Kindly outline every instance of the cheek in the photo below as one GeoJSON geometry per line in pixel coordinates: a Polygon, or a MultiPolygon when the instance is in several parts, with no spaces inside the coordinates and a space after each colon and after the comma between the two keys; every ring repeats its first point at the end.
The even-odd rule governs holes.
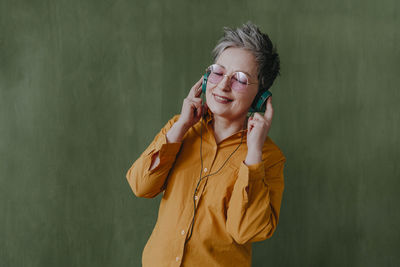
{"type": "Polygon", "coordinates": [[[255,96],[254,96],[250,95],[252,96],[247,96],[242,98],[240,102],[240,107],[244,109],[247,109],[251,107],[251,105],[253,102],[255,96]]]}
{"type": "Polygon", "coordinates": [[[206,92],[209,93],[210,93],[213,87],[209,82],[207,82],[206,87],[206,92]]]}
{"type": "Polygon", "coordinates": [[[206,101],[209,101],[210,100],[210,96],[211,94],[209,90],[207,89],[209,88],[207,88],[205,96],[206,97],[206,101]]]}
{"type": "Polygon", "coordinates": [[[211,86],[207,83],[206,92],[206,101],[211,100],[212,98],[212,93],[213,87],[211,86]]]}
{"type": "Polygon", "coordinates": [[[253,91],[252,94],[251,93],[248,100],[250,106],[253,102],[258,92],[259,91],[253,91]]]}

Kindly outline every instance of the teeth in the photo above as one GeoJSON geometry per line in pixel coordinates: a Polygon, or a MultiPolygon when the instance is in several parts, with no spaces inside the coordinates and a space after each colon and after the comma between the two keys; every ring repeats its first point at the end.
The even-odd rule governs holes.
{"type": "Polygon", "coordinates": [[[216,95],[215,96],[216,98],[221,100],[224,101],[228,101],[230,100],[222,97],[220,97],[216,95]]]}

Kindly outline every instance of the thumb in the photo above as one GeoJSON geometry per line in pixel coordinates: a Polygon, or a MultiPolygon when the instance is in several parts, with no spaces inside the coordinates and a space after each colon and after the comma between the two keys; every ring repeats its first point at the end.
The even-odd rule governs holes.
{"type": "Polygon", "coordinates": [[[247,130],[248,130],[247,134],[249,134],[251,131],[253,127],[253,117],[249,117],[247,125],[247,130]]]}

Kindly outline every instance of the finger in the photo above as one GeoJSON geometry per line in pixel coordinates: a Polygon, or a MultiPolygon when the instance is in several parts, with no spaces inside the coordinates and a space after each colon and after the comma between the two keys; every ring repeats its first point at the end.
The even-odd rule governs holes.
{"type": "Polygon", "coordinates": [[[202,101],[202,99],[200,98],[188,98],[189,101],[197,103],[201,103],[202,101]]]}
{"type": "Polygon", "coordinates": [[[194,98],[190,98],[188,97],[184,99],[184,106],[190,109],[192,113],[198,106],[201,106],[201,99],[195,100],[194,98]]]}
{"type": "Polygon", "coordinates": [[[266,106],[266,110],[264,116],[265,119],[269,122],[273,121],[272,120],[273,115],[272,98],[272,96],[270,96],[267,100],[266,106]]]}
{"type": "Polygon", "coordinates": [[[197,114],[197,118],[201,118],[202,114],[203,116],[204,111],[204,107],[201,105],[200,104],[199,108],[196,109],[197,114]]]}
{"type": "Polygon", "coordinates": [[[194,84],[189,93],[189,96],[193,98],[197,97],[199,92],[199,88],[201,88],[201,85],[203,77],[201,77],[200,80],[199,80],[194,84]]]}
{"type": "Polygon", "coordinates": [[[189,92],[188,97],[192,97],[191,98],[195,97],[196,91],[198,89],[200,82],[201,84],[201,79],[197,81],[192,87],[189,92]]]}
{"type": "Polygon", "coordinates": [[[202,107],[201,103],[196,102],[192,101],[192,106],[194,110],[194,115],[195,117],[199,117],[201,115],[202,107]]]}
{"type": "Polygon", "coordinates": [[[248,121],[248,126],[247,124],[248,131],[252,131],[250,130],[254,127],[255,123],[254,118],[253,120],[251,116],[248,121]]]}
{"type": "Polygon", "coordinates": [[[248,120],[247,125],[248,130],[250,128],[251,120],[252,122],[252,118],[251,116],[248,120]]]}
{"type": "Polygon", "coordinates": [[[197,99],[191,100],[191,104],[194,110],[194,115],[197,117],[201,116],[203,112],[204,108],[202,103],[202,99],[198,98],[197,99]]]}
{"type": "Polygon", "coordinates": [[[251,133],[254,128],[256,127],[254,123],[250,123],[248,126],[248,133],[251,133]]]}
{"type": "Polygon", "coordinates": [[[192,98],[186,97],[184,100],[184,105],[189,106],[191,108],[193,108],[195,104],[199,104],[201,105],[202,100],[199,98],[192,98]]]}
{"type": "MultiPolygon", "coordinates": [[[[197,98],[201,95],[202,91],[202,85],[203,87],[202,82],[198,85],[200,86],[196,89],[195,93],[195,97],[197,98]]],[[[203,79],[202,77],[201,80],[203,79]]]]}
{"type": "Polygon", "coordinates": [[[262,127],[262,126],[264,122],[264,119],[263,121],[254,119],[250,121],[249,124],[254,127],[262,127]]]}
{"type": "Polygon", "coordinates": [[[264,117],[259,113],[255,113],[254,115],[254,119],[257,120],[264,120],[264,117]]]}

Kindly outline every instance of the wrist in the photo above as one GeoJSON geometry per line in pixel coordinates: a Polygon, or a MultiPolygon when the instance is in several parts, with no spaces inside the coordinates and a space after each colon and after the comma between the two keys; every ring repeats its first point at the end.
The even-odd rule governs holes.
{"type": "Polygon", "coordinates": [[[176,122],[167,133],[166,136],[168,144],[169,143],[176,143],[181,142],[183,137],[187,131],[189,129],[180,123],[176,122]]]}
{"type": "Polygon", "coordinates": [[[174,127],[181,132],[183,132],[183,134],[187,132],[189,130],[190,126],[186,125],[188,124],[182,123],[182,122],[178,120],[173,126],[174,127]]]}
{"type": "Polygon", "coordinates": [[[183,122],[179,119],[173,126],[174,126],[180,130],[181,131],[186,133],[189,130],[190,126],[191,125],[186,124],[188,123],[183,122]]]}
{"type": "Polygon", "coordinates": [[[249,166],[249,165],[253,165],[262,162],[262,152],[260,151],[248,151],[246,158],[244,163],[249,166]]]}

